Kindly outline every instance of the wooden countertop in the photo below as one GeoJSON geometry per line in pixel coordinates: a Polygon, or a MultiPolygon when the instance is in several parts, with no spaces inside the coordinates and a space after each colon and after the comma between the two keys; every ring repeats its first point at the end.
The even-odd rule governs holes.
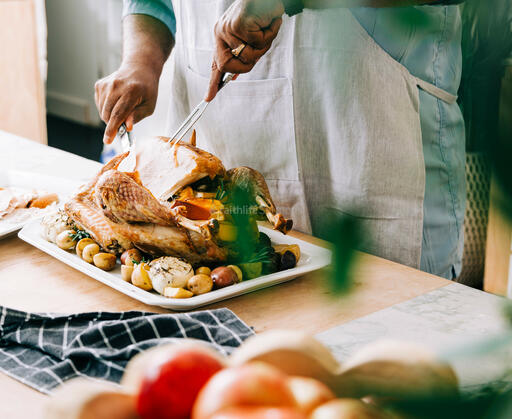
{"type": "MultiPolygon", "coordinates": [[[[258,332],[269,329],[300,329],[314,334],[423,294],[451,283],[450,281],[373,256],[361,254],[355,276],[356,280],[354,289],[349,297],[334,296],[325,286],[326,276],[324,270],[309,274],[287,283],[208,306],[202,309],[225,307],[229,308],[258,332]]],[[[166,313],[165,309],[145,305],[98,282],[56,260],[13,236],[0,241],[0,305],[27,311],[63,312],[143,310],[166,313]]],[[[35,143],[0,131],[0,164],[3,170],[16,169],[80,180],[88,178],[98,170],[98,164],[68,153],[35,143]]],[[[0,417],[11,418],[39,418],[46,396],[0,373],[0,417]]],[[[322,243],[317,239],[296,232],[290,233],[310,242],[322,243]]]]}

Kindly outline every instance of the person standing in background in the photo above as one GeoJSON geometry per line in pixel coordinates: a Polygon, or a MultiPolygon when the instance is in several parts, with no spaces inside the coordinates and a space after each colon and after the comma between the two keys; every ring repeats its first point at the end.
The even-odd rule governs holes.
{"type": "Polygon", "coordinates": [[[296,220],[300,230],[317,232],[323,220],[323,209],[328,207],[357,218],[365,228],[367,240],[362,250],[451,279],[456,277],[461,268],[462,234],[465,199],[464,164],[464,124],[460,110],[455,102],[461,74],[460,13],[453,1],[397,8],[328,8],[337,5],[383,5],[377,1],[351,2],[305,2],[305,7],[326,9],[301,11],[296,2],[273,0],[216,0],[125,1],[123,64],[118,71],[96,83],[97,108],[106,124],[105,141],[112,141],[119,126],[125,119],[129,126],[150,114],[154,108],[161,69],[176,41],[172,58],[173,82],[169,127],[171,133],[204,96],[210,80],[219,80],[219,74],[245,65],[247,71],[221,93],[197,125],[199,145],[218,155],[229,165],[250,165],[264,173],[279,206],[296,220]],[[243,34],[244,22],[259,23],[260,44],[243,34]],[[211,75],[211,62],[227,52],[231,53],[211,75]],[[253,50],[260,50],[252,62],[246,61],[253,50]],[[293,17],[281,16],[286,7],[293,17]],[[236,34],[230,32],[233,26],[242,30],[236,34]]]}

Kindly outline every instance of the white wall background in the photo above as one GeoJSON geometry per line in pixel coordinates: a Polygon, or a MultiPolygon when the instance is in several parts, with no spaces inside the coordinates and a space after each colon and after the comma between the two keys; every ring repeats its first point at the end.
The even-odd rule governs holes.
{"type": "MultiPolygon", "coordinates": [[[[48,113],[88,125],[100,126],[101,122],[94,101],[94,82],[117,69],[121,60],[122,30],[122,0],[46,0],[46,7],[48,26],[48,60],[47,107],[48,113]]],[[[136,125],[134,132],[137,138],[149,135],[166,135],[165,126],[169,97],[166,93],[170,90],[169,66],[166,66],[162,75],[157,106],[154,115],[136,125]]]]}
{"type": "Polygon", "coordinates": [[[114,70],[120,61],[121,53],[121,20],[122,0],[47,0],[46,5],[48,29],[48,67],[47,90],[47,109],[49,113],[89,125],[99,125],[100,121],[94,102],[94,85],[95,81],[114,70]]]}

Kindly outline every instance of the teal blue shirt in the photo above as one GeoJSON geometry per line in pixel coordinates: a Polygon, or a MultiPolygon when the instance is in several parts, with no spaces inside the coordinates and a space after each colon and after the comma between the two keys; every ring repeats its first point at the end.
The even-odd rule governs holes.
{"type": "MultiPolygon", "coordinates": [[[[420,113],[426,171],[426,184],[424,204],[424,221],[421,269],[452,280],[461,270],[463,238],[463,223],[465,207],[465,144],[463,119],[458,104],[448,105],[420,89],[420,113]]],[[[363,8],[351,9],[354,16],[376,42],[396,60],[403,64],[412,74],[456,95],[461,75],[461,53],[460,14],[457,6],[417,6],[404,8],[363,8]]],[[[124,0],[124,14],[146,14],[154,17],[165,23],[173,35],[176,30],[176,20],[173,12],[171,0],[124,0]]]]}

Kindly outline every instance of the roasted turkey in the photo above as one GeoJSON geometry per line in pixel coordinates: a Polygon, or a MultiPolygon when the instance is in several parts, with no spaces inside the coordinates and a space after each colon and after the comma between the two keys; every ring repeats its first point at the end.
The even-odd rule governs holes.
{"type": "Polygon", "coordinates": [[[76,227],[87,232],[103,249],[116,254],[134,247],[154,256],[166,255],[180,257],[195,265],[222,262],[229,258],[229,246],[218,238],[219,223],[229,222],[229,215],[219,196],[227,194],[235,187],[249,191],[251,202],[270,221],[274,228],[286,234],[293,224],[277,212],[263,176],[255,170],[247,167],[239,167],[226,171],[219,158],[195,146],[195,132],[189,142],[171,142],[167,137],[153,137],[134,145],[130,151],[114,158],[103,167],[93,180],[81,187],[79,191],[64,207],[64,211],[76,227]]]}

